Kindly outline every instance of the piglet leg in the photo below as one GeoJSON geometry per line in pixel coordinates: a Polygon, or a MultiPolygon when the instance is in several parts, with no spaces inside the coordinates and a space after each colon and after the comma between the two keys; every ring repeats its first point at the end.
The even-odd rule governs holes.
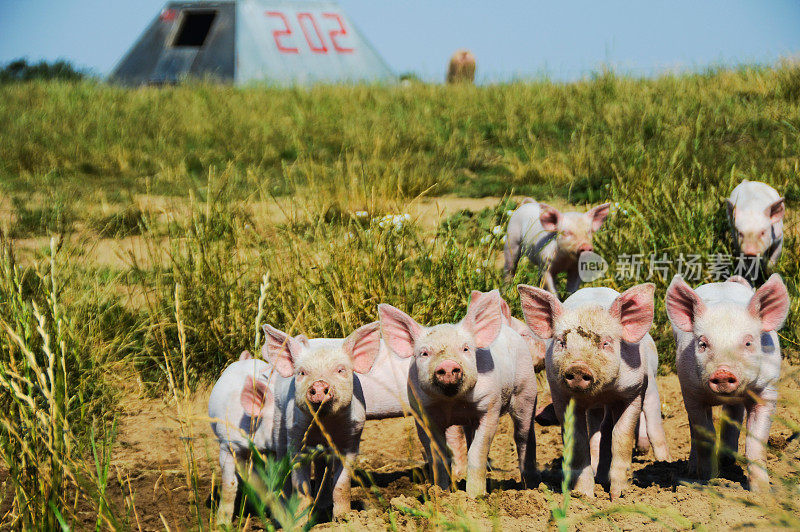
{"type": "Polygon", "coordinates": [[[576,291],[580,288],[581,281],[577,267],[576,267],[569,270],[567,274],[566,292],[568,296],[576,291]]]}
{"type": "Polygon", "coordinates": [[[466,487],[467,495],[472,498],[485,494],[486,490],[486,483],[487,465],[489,450],[497,429],[499,421],[499,410],[490,410],[482,416],[476,429],[473,440],[468,450],[467,481],[466,487]]]}
{"type": "Polygon", "coordinates": [[[424,425],[418,421],[416,425],[419,439],[422,444],[424,453],[430,466],[434,484],[445,490],[449,490],[451,486],[451,479],[448,462],[449,458],[446,443],[446,436],[437,423],[429,417],[423,418],[428,422],[424,425]]]}
{"type": "Polygon", "coordinates": [[[217,524],[227,524],[231,523],[238,486],[238,482],[236,474],[236,460],[230,449],[227,445],[220,445],[220,455],[219,460],[221,468],[221,494],[216,519],[217,524]]]}
{"type": "MultiPolygon", "coordinates": [[[[572,429],[573,439],[572,462],[571,466],[573,478],[575,481],[574,489],[588,497],[594,497],[594,476],[591,464],[591,455],[589,441],[589,436],[587,430],[587,414],[584,408],[576,405],[574,412],[574,423],[572,429]]],[[[559,416],[562,421],[562,436],[566,436],[566,420],[564,420],[564,405],[556,404],[556,400],[554,395],[554,404],[557,410],[561,412],[559,416]]]]}
{"type": "Polygon", "coordinates": [[[747,435],[745,443],[745,455],[748,461],[748,475],[751,491],[764,491],[769,490],[769,476],[766,466],[766,458],[765,445],[768,439],[772,416],[776,408],[776,399],[766,399],[761,403],[755,403],[749,407],[747,418],[747,435]]]}
{"type": "Polygon", "coordinates": [[[642,414],[643,419],[640,419],[640,435],[642,424],[645,428],[645,435],[653,449],[656,460],[663,461],[670,461],[671,457],[667,443],[661,415],[661,401],[655,381],[650,381],[644,399],[642,414]]]}
{"type": "Polygon", "coordinates": [[[538,478],[536,459],[536,437],[534,427],[534,420],[536,409],[536,397],[532,401],[515,398],[511,414],[514,425],[514,436],[517,449],[519,467],[522,481],[529,488],[533,487],[538,478]]]}
{"type": "Polygon", "coordinates": [[[333,488],[332,492],[333,508],[333,517],[336,518],[348,512],[351,507],[351,473],[357,454],[356,452],[350,452],[344,455],[344,464],[336,458],[332,467],[332,476],[333,488]]]}
{"type": "Polygon", "coordinates": [[[691,439],[691,449],[689,461],[690,470],[695,470],[700,480],[707,480],[711,477],[712,469],[711,465],[712,457],[713,440],[715,433],[712,417],[711,408],[687,398],[687,394],[684,393],[684,400],[689,420],[691,439]]]}
{"type": "Polygon", "coordinates": [[[466,435],[465,428],[459,425],[452,425],[446,429],[445,434],[447,445],[452,453],[451,468],[451,474],[453,478],[462,478],[466,475],[467,465],[467,455],[469,443],[466,435]]]}
{"type": "Polygon", "coordinates": [[[742,405],[724,405],[722,410],[727,420],[723,420],[721,424],[721,438],[724,448],[720,461],[725,464],[732,464],[736,461],[731,453],[737,453],[739,440],[740,430],[744,423],[745,407],[742,405]]]}
{"type": "Polygon", "coordinates": [[[610,495],[612,500],[619,498],[627,484],[628,471],[631,465],[633,446],[634,446],[636,425],[642,409],[642,397],[638,396],[626,405],[616,405],[612,407],[616,420],[612,433],[612,458],[609,471],[610,495]]]}

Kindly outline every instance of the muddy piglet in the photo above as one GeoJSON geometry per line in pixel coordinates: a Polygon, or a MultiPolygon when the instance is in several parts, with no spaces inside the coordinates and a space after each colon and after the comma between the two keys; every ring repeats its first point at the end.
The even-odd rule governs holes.
{"type": "Polygon", "coordinates": [[[240,473],[246,471],[245,463],[250,456],[250,441],[260,451],[269,451],[273,449],[274,388],[276,376],[273,376],[268,364],[262,360],[254,359],[250,353],[245,350],[238,360],[227,367],[213,387],[209,399],[208,410],[212,429],[219,442],[219,461],[221,469],[221,491],[217,517],[218,523],[230,523],[232,516],[238,484],[237,467],[240,473]]]}
{"type": "MultiPolygon", "coordinates": [[[[627,472],[631,462],[636,430],[648,386],[648,360],[656,347],[648,333],[652,324],[654,308],[654,284],[636,285],[621,294],[609,288],[583,288],[562,303],[552,294],[542,289],[525,285],[518,285],[525,321],[538,336],[553,339],[548,346],[545,358],[546,372],[551,391],[555,413],[563,427],[565,411],[570,400],[575,399],[574,445],[572,466],[576,480],[575,489],[588,496],[594,496],[594,471],[602,482],[608,477],[612,500],[619,497],[627,483],[627,472]]],[[[652,445],[667,455],[657,393],[651,411],[645,410],[648,432],[652,445]]]]}
{"type": "Polygon", "coordinates": [[[667,290],[666,305],[677,343],[677,370],[690,425],[691,439],[690,468],[695,469],[700,479],[708,479],[712,472],[714,430],[711,407],[721,405],[729,421],[723,424],[721,437],[728,452],[737,452],[740,427],[747,413],[745,451],[751,490],[768,489],[769,479],[765,464],[765,445],[776,406],[781,357],[777,331],[781,328],[788,314],[789,295],[779,275],[774,274],[756,291],[742,277],[734,277],[725,282],[705,284],[694,290],[677,274],[667,290]]]}
{"type": "Polygon", "coordinates": [[[785,212],[784,200],[774,188],[762,182],[743,180],[732,192],[727,201],[727,212],[734,243],[738,252],[750,257],[759,257],[765,260],[771,267],[780,259],[783,242],[783,219],[785,212]]]}
{"type": "Polygon", "coordinates": [[[504,270],[507,280],[512,280],[522,253],[527,255],[530,261],[538,266],[543,275],[546,288],[552,293],[557,294],[555,276],[563,271],[567,273],[567,293],[571,294],[577,290],[581,283],[578,270],[580,254],[593,251],[592,236],[601,228],[609,213],[610,204],[606,203],[595,207],[584,213],[572,212],[562,213],[553,207],[526,197],[509,218],[504,254],[505,261],[504,270]]]}
{"type": "Polygon", "coordinates": [[[366,416],[364,395],[354,373],[368,373],[378,353],[380,344],[380,329],[377,321],[358,329],[345,339],[308,339],[304,337],[292,337],[272,327],[265,327],[269,345],[270,363],[282,378],[276,382],[275,396],[274,445],[278,456],[299,452],[305,447],[323,446],[331,453],[326,457],[316,458],[314,465],[315,480],[312,485],[311,463],[302,463],[292,471],[292,488],[304,498],[307,505],[316,497],[318,510],[331,506],[334,518],[350,510],[351,473],[358,451],[366,416]]]}
{"type": "Polygon", "coordinates": [[[424,327],[402,311],[384,303],[378,307],[383,338],[389,348],[400,357],[412,358],[408,382],[410,403],[417,415],[417,431],[432,469],[434,482],[444,489],[449,489],[451,484],[449,461],[445,446],[446,434],[458,426],[463,426],[469,442],[467,453],[467,495],[473,497],[484,494],[488,454],[501,415],[508,411],[512,417],[520,470],[524,481],[530,483],[536,478],[535,435],[532,422],[536,403],[536,381],[529,346],[520,335],[503,323],[499,293],[495,290],[472,299],[466,315],[459,323],[424,327]]]}

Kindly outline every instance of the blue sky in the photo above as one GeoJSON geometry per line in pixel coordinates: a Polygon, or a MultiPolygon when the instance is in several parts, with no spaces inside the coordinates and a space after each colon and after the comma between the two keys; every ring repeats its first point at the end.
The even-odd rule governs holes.
{"type": "MultiPolygon", "coordinates": [[[[665,1],[509,1],[499,2],[458,0],[340,0],[341,6],[397,73],[416,72],[427,80],[442,80],[450,53],[463,46],[472,50],[478,61],[478,79],[488,82],[545,75],[558,80],[576,79],[608,65],[619,72],[646,75],[670,71],[749,63],[768,63],[800,53],[800,0],[722,1],[679,0],[665,1]]],[[[21,56],[31,60],[64,58],[102,75],[107,73],[166,2],[159,0],[0,0],[0,64],[21,56]]]]}

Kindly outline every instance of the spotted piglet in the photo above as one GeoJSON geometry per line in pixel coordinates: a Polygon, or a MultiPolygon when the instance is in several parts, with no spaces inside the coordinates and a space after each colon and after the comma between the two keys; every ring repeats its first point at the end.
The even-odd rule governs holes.
{"type": "Polygon", "coordinates": [[[350,510],[350,495],[351,473],[359,448],[361,435],[366,419],[365,401],[360,384],[354,373],[366,374],[373,364],[380,348],[380,328],[377,321],[358,329],[345,339],[308,339],[304,337],[292,337],[272,327],[265,327],[271,364],[282,378],[276,383],[275,394],[274,444],[278,457],[297,452],[304,447],[324,446],[332,453],[323,482],[321,477],[326,467],[325,458],[319,458],[314,465],[316,479],[312,485],[311,464],[303,463],[292,471],[292,488],[304,498],[307,505],[316,496],[318,510],[332,506],[334,518],[350,510]]]}
{"type": "Polygon", "coordinates": [[[651,442],[661,456],[668,456],[656,388],[654,397],[647,401],[649,360],[656,347],[648,333],[652,324],[654,308],[654,285],[649,283],[635,286],[620,294],[613,289],[600,287],[580,289],[562,304],[551,292],[525,285],[518,285],[525,322],[541,338],[552,338],[545,356],[545,366],[556,415],[563,427],[565,411],[570,400],[575,399],[574,451],[572,465],[576,482],[575,489],[590,497],[594,495],[594,472],[603,482],[608,475],[611,499],[618,498],[627,484],[627,472],[631,463],[636,430],[644,402],[647,427],[651,442]]]}
{"type": "Polygon", "coordinates": [[[689,418],[691,438],[690,468],[695,470],[701,479],[708,479],[712,472],[712,452],[714,433],[712,407],[720,404],[731,423],[725,422],[722,431],[722,440],[730,453],[738,450],[739,429],[747,413],[745,451],[751,489],[758,490],[769,487],[769,478],[765,465],[765,443],[768,438],[772,415],[776,408],[778,379],[780,375],[781,355],[777,332],[786,320],[789,307],[789,294],[779,275],[774,274],[756,291],[742,277],[734,277],[725,282],[705,284],[694,290],[677,274],[667,290],[666,309],[676,337],[677,349],[676,364],[684,401],[689,418]]]}

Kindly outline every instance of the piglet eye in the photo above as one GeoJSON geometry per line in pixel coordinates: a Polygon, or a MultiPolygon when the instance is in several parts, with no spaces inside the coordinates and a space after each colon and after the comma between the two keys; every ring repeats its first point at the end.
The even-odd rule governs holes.
{"type": "Polygon", "coordinates": [[[304,370],[300,370],[298,373],[299,376],[306,376],[306,372],[304,370]]]}
{"type": "Polygon", "coordinates": [[[341,374],[345,372],[345,368],[343,367],[339,367],[337,370],[339,374],[341,374]]]}
{"type": "Polygon", "coordinates": [[[562,338],[558,338],[557,340],[556,338],[556,342],[559,348],[564,348],[566,347],[566,343],[564,339],[562,338]]]}
{"type": "Polygon", "coordinates": [[[611,343],[608,341],[604,341],[603,344],[603,348],[609,348],[611,347],[611,343]]]}
{"type": "Polygon", "coordinates": [[[423,357],[428,357],[429,355],[429,351],[426,349],[424,349],[420,351],[420,356],[423,357]]]}
{"type": "Polygon", "coordinates": [[[463,348],[464,353],[465,352],[469,352],[469,347],[465,345],[463,348]]]}
{"type": "Polygon", "coordinates": [[[701,339],[699,339],[697,344],[698,348],[700,351],[704,351],[707,347],[707,343],[705,340],[701,339]]]}

